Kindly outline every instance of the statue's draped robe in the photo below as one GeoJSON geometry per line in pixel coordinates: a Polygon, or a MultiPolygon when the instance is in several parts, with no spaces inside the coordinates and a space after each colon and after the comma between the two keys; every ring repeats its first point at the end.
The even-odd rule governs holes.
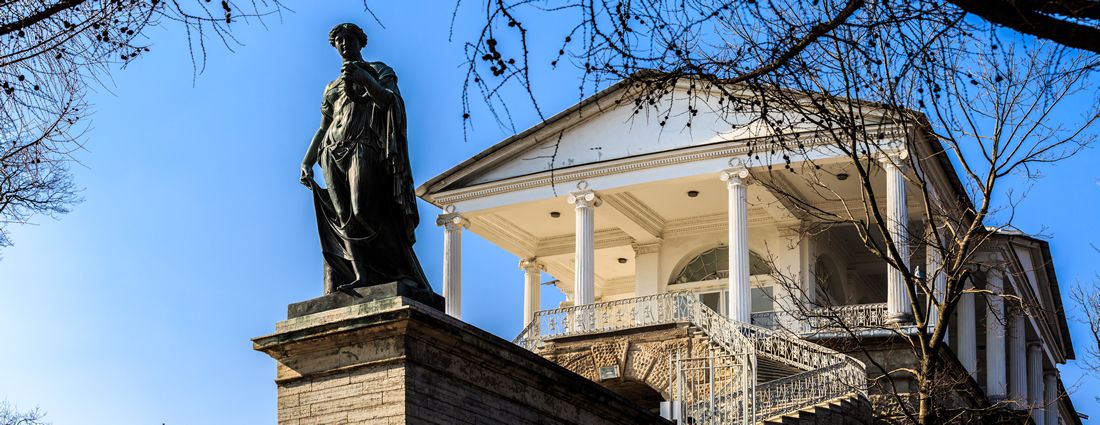
{"type": "Polygon", "coordinates": [[[422,269],[412,249],[415,239],[414,231],[419,222],[408,155],[404,104],[397,87],[397,79],[393,69],[380,62],[351,62],[348,66],[356,66],[374,75],[381,85],[394,94],[389,102],[377,102],[371,98],[363,83],[346,82],[342,76],[326,86],[321,111],[330,122],[321,145],[318,159],[327,188],[312,184],[320,238],[325,265],[326,293],[357,279],[351,261],[359,263],[364,274],[361,284],[372,285],[395,281],[409,281],[419,288],[429,288],[422,269]]]}

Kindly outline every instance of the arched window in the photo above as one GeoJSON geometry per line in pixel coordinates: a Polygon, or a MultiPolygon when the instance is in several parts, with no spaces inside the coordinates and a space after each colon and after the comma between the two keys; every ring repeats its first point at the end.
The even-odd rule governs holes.
{"type": "MultiPolygon", "coordinates": [[[[674,284],[727,278],[729,274],[728,268],[729,262],[729,256],[728,247],[722,246],[701,253],[690,261],[670,283],[674,284]]],[[[749,254],[750,275],[766,275],[773,272],[765,259],[751,250],[749,254]]]]}

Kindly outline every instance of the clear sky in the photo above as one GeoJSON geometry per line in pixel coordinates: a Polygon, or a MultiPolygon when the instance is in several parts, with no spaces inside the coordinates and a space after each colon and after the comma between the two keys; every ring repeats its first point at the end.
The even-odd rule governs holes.
{"type": "MultiPolygon", "coordinates": [[[[418,184],[513,133],[475,109],[475,128],[464,141],[460,103],[464,39],[476,30],[480,2],[467,2],[459,13],[453,41],[448,41],[453,1],[371,2],[385,29],[365,15],[358,0],[294,4],[295,11],[267,20],[267,29],[257,25],[237,28],[242,45],[234,54],[216,46],[210,49],[206,72],[194,79],[181,32],[169,29],[152,33],[153,52],[114,76],[114,82],[90,96],[96,110],[81,163],[72,170],[86,200],[58,220],[38,217],[33,225],[13,228],[14,246],[0,252],[0,397],[23,408],[40,406],[55,424],[275,424],[274,360],[251,350],[250,338],[271,333],[275,322],[285,318],[286,305],[321,294],[321,261],[309,191],[297,183],[299,162],[317,125],[322,87],[339,73],[340,60],[327,42],[327,30],[345,20],[363,25],[371,39],[363,55],[369,60],[384,60],[396,69],[408,110],[412,163],[418,184]]],[[[1089,247],[1099,243],[1100,154],[1094,149],[1048,170],[1018,212],[1016,224],[1028,233],[1043,230],[1050,236],[1059,278],[1064,287],[1094,278],[1100,270],[1100,255],[1089,247]]],[[[463,319],[509,340],[521,329],[523,277],[516,258],[469,233],[464,238],[463,319]]],[[[545,111],[552,114],[578,101],[576,73],[565,70],[533,74],[536,93],[545,111]]],[[[436,291],[441,273],[442,231],[433,225],[438,210],[422,201],[416,250],[436,291]]],[[[1062,368],[1068,385],[1079,384],[1073,397],[1079,411],[1100,416],[1096,397],[1100,384],[1085,382],[1075,367],[1062,368]]],[[[541,52],[553,54],[565,31],[548,22],[533,22],[532,35],[541,52]]],[[[521,129],[538,122],[521,96],[514,96],[516,125],[521,129]]],[[[1079,357],[1090,342],[1085,327],[1072,322],[1079,357]]],[[[555,306],[562,298],[554,288],[544,288],[543,307],[555,306]]]]}

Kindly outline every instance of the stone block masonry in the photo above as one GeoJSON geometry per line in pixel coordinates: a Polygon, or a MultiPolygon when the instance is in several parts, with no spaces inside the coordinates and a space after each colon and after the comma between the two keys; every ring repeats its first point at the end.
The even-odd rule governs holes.
{"type": "Polygon", "coordinates": [[[277,360],[278,425],[407,424],[670,424],[593,382],[531,352],[410,299],[398,296],[301,316],[278,323],[276,334],[255,338],[253,347],[277,360]]]}

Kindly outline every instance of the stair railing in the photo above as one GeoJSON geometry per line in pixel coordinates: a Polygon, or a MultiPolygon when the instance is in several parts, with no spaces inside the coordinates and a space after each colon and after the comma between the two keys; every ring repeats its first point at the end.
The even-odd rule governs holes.
{"type": "MultiPolygon", "coordinates": [[[[700,302],[694,293],[675,292],[607,302],[539,311],[513,342],[529,350],[541,349],[547,340],[567,337],[598,334],[665,324],[688,323],[705,333],[709,341],[731,356],[740,356],[752,379],[745,379],[744,391],[725,391],[720,403],[702,400],[683,406],[682,413],[702,412],[699,417],[690,416],[694,423],[711,423],[708,418],[735,418],[737,423],[754,423],[757,418],[764,419],[795,411],[829,400],[853,394],[866,394],[866,371],[862,363],[846,355],[788,334],[730,320],[700,302]],[[756,356],[760,356],[806,371],[756,386],[756,356]],[[746,412],[715,411],[721,406],[741,406],[746,412]],[[751,399],[743,399],[747,393],[751,399]]],[[[714,394],[712,389],[696,387],[686,390],[694,394],[714,394]]],[[[670,385],[675,378],[675,365],[670,365],[670,385]]],[[[679,376],[680,383],[692,381],[689,377],[679,376]]]]}
{"type": "Polygon", "coordinates": [[[866,395],[866,372],[863,364],[854,359],[849,360],[825,367],[807,371],[761,384],[756,387],[756,401],[755,410],[758,418],[765,420],[811,407],[818,404],[850,395],[866,395]]]}

